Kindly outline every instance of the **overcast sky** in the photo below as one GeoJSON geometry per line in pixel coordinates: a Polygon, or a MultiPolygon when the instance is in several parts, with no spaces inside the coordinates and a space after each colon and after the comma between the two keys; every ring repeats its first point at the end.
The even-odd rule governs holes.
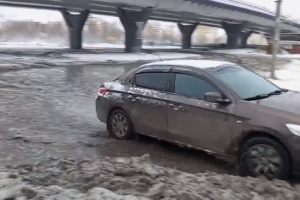
{"type": "MultiPolygon", "coordinates": [[[[35,10],[35,9],[16,8],[8,7],[1,7],[0,9],[0,13],[5,19],[30,20],[45,22],[50,21],[61,21],[62,17],[60,13],[56,11],[35,10]]],[[[300,14],[299,10],[300,4],[300,0],[283,0],[283,5],[282,10],[284,15],[289,15],[296,19],[300,19],[300,14]]],[[[271,11],[275,11],[276,6],[274,0],[244,0],[244,1],[261,6],[263,6],[271,10],[271,11]]],[[[101,18],[102,18],[109,21],[113,21],[118,20],[117,18],[113,17],[101,16],[101,18]]]]}

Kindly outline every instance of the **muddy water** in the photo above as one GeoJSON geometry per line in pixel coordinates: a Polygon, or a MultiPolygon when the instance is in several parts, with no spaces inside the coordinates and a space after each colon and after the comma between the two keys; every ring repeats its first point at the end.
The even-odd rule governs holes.
{"type": "Polygon", "coordinates": [[[223,172],[229,172],[226,164],[222,163],[203,153],[186,149],[182,149],[162,142],[146,138],[138,141],[134,140],[130,141],[119,141],[108,137],[104,123],[99,122],[96,117],[94,102],[97,90],[101,82],[113,79],[127,71],[135,67],[140,64],[130,64],[126,65],[105,65],[78,67],[67,67],[40,69],[32,69],[2,72],[0,78],[0,165],[8,165],[24,163],[32,163],[37,161],[46,160],[50,157],[54,157],[58,158],[62,157],[69,156],[75,159],[84,157],[125,156],[140,156],[146,153],[149,153],[154,163],[169,167],[173,167],[184,171],[193,172],[200,172],[208,170],[223,172]]]}

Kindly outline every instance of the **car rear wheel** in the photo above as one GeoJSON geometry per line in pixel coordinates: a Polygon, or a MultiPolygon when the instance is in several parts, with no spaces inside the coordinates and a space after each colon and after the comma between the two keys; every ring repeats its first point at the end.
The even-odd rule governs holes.
{"type": "Polygon", "coordinates": [[[117,139],[129,139],[133,134],[133,127],[132,122],[129,116],[125,111],[120,109],[113,110],[109,117],[107,125],[107,128],[111,136],[112,136],[117,139]]]}
{"type": "Polygon", "coordinates": [[[247,175],[255,177],[264,176],[269,179],[285,179],[289,177],[291,166],[291,162],[289,154],[282,144],[270,138],[266,137],[256,137],[250,139],[243,143],[240,149],[239,164],[239,172],[241,176],[247,176],[247,175]]]}

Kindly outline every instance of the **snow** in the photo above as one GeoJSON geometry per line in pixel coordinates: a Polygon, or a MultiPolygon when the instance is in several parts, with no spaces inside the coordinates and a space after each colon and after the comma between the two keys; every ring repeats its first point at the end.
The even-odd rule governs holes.
{"type": "Polygon", "coordinates": [[[105,53],[98,55],[100,54],[69,54],[67,53],[63,55],[67,58],[69,58],[73,61],[88,62],[112,62],[110,61],[117,62],[125,62],[136,61],[134,62],[143,61],[147,61],[160,60],[160,57],[162,60],[169,59],[180,59],[185,58],[200,57],[200,56],[196,54],[176,53],[157,53],[153,54],[139,53],[133,53],[129,54],[121,53],[105,53]]]}
{"type": "MultiPolygon", "coordinates": [[[[123,44],[119,44],[103,43],[99,43],[97,44],[84,44],[82,45],[86,48],[94,49],[92,48],[119,48],[124,49],[125,47],[125,45],[123,44]]],[[[143,45],[142,48],[147,49],[155,49],[153,48],[158,49],[179,49],[182,47],[180,46],[176,46],[168,45],[170,46],[164,45],[155,45],[151,46],[147,45],[143,45]]]]}
{"type": "MultiPolygon", "coordinates": [[[[16,49],[14,48],[21,49],[64,49],[69,48],[68,44],[57,43],[53,42],[37,41],[34,41],[30,42],[0,42],[0,49],[16,49]]],[[[110,48],[123,49],[125,48],[124,44],[120,44],[102,43],[83,43],[83,48],[93,49],[110,48]]],[[[160,49],[173,49],[180,48],[182,47],[176,46],[155,46],[143,45],[144,50],[145,49],[153,49],[151,48],[160,49]]]]}
{"type": "Polygon", "coordinates": [[[250,55],[248,54],[257,55],[266,55],[266,53],[264,51],[255,49],[227,49],[223,50],[224,49],[220,50],[214,50],[210,52],[223,53],[229,54],[240,55],[250,55]]]}
{"type": "Polygon", "coordinates": [[[163,65],[180,66],[188,66],[196,68],[207,68],[216,67],[227,64],[232,64],[233,66],[233,63],[228,62],[224,61],[208,60],[170,60],[166,61],[157,62],[146,64],[143,66],[151,66],[159,64],[163,65]]]}
{"type": "MultiPolygon", "coordinates": [[[[106,64],[111,63],[129,63],[138,62],[155,61],[173,59],[199,58],[200,56],[196,54],[176,53],[153,53],[155,54],[147,53],[103,53],[96,50],[94,51],[78,51],[70,53],[68,46],[61,44],[49,43],[41,41],[35,41],[33,42],[4,42],[0,43],[0,49],[1,53],[0,60],[0,70],[15,69],[21,69],[33,67],[69,66],[106,64]],[[14,54],[17,53],[17,56],[14,54]]],[[[102,43],[104,44],[88,44],[83,48],[98,49],[112,49],[123,49],[125,45],[102,43]]],[[[175,47],[162,46],[156,47],[157,46],[150,47],[145,46],[144,48],[177,48],[175,47]]]]}
{"type": "MultiPolygon", "coordinates": [[[[270,57],[273,55],[268,54],[264,51],[263,50],[251,49],[235,49],[229,50],[225,49],[227,50],[213,50],[210,52],[219,53],[229,54],[236,55],[240,55],[257,56],[263,56],[270,57]]],[[[300,58],[300,54],[293,54],[285,53],[283,54],[279,54],[278,57],[285,58],[300,58]]]]}
{"type": "Polygon", "coordinates": [[[148,200],[153,199],[170,200],[225,199],[243,200],[248,199],[256,200],[269,199],[300,199],[299,184],[291,185],[287,182],[276,180],[271,181],[261,178],[241,177],[224,174],[219,174],[211,172],[192,174],[173,169],[161,167],[151,163],[149,155],[143,155],[142,157],[122,158],[107,158],[101,159],[95,158],[76,161],[70,158],[61,159],[51,158],[49,161],[37,163],[32,165],[22,165],[0,170],[0,199],[47,199],[80,200],[84,199],[95,200],[101,199],[118,200],[148,200]]]}
{"type": "MultiPolygon", "coordinates": [[[[69,53],[56,51],[55,49],[67,48],[67,46],[37,41],[35,42],[15,43],[0,43],[0,48],[6,49],[9,48],[18,50],[23,49],[34,49],[38,48],[43,49],[49,48],[55,50],[48,56],[37,56],[35,54],[23,56],[20,53],[17,57],[12,54],[5,54],[0,56],[0,70],[9,68],[14,69],[35,66],[60,66],[97,64],[110,63],[129,63],[141,61],[159,61],[161,57],[164,61],[159,63],[175,65],[188,65],[196,67],[208,67],[229,63],[227,62],[218,61],[182,60],[178,61],[178,59],[198,58],[202,57],[196,54],[178,53],[157,53],[153,54],[139,53],[133,53],[129,54],[121,53],[103,53],[99,54],[95,53],[69,53]],[[177,61],[165,61],[175,59],[177,61]]],[[[278,55],[281,58],[290,58],[292,61],[281,69],[276,71],[277,80],[270,80],[281,87],[293,90],[300,91],[300,61],[292,58],[300,58],[300,55],[287,54],[278,55]]],[[[249,57],[254,56],[258,58],[262,57],[268,58],[272,55],[267,55],[264,51],[252,49],[236,49],[234,50],[215,50],[210,52],[222,53],[240,56],[247,56],[249,57]]],[[[92,48],[123,48],[124,45],[118,45],[105,43],[103,44],[93,44],[89,46],[92,48]]],[[[270,76],[268,74],[261,72],[265,77],[270,76]]],[[[170,47],[161,47],[165,49],[170,47]]]]}
{"type": "Polygon", "coordinates": [[[14,53],[10,54],[2,54],[0,57],[0,70],[17,69],[22,69],[34,67],[42,67],[65,66],[80,66],[87,65],[110,64],[120,64],[142,62],[158,61],[161,59],[165,60],[172,59],[177,59],[198,58],[202,57],[196,54],[178,53],[157,53],[153,54],[141,53],[81,53],[71,53],[58,51],[44,52],[35,52],[37,51],[23,53],[22,51],[17,57],[14,53]]]}
{"type": "Polygon", "coordinates": [[[32,42],[0,42],[0,49],[36,49],[58,49],[67,48],[68,46],[63,44],[59,44],[48,42],[38,41],[34,41],[32,42]]]}
{"type": "Polygon", "coordinates": [[[105,88],[111,90],[118,91],[122,91],[126,88],[123,87],[125,86],[120,83],[116,81],[117,82],[107,82],[103,83],[105,88]]]}
{"type": "Polygon", "coordinates": [[[277,79],[273,80],[274,79],[268,79],[271,81],[275,84],[283,88],[300,92],[300,61],[298,60],[292,60],[292,61],[284,66],[283,69],[277,70],[275,74],[277,79]]]}

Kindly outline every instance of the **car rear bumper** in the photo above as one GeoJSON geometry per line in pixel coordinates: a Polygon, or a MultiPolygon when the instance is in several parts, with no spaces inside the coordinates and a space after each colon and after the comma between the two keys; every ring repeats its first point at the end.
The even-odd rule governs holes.
{"type": "Polygon", "coordinates": [[[108,113],[109,111],[107,99],[98,96],[96,99],[95,103],[96,107],[96,111],[97,117],[101,122],[106,123],[107,121],[108,113]]]}

